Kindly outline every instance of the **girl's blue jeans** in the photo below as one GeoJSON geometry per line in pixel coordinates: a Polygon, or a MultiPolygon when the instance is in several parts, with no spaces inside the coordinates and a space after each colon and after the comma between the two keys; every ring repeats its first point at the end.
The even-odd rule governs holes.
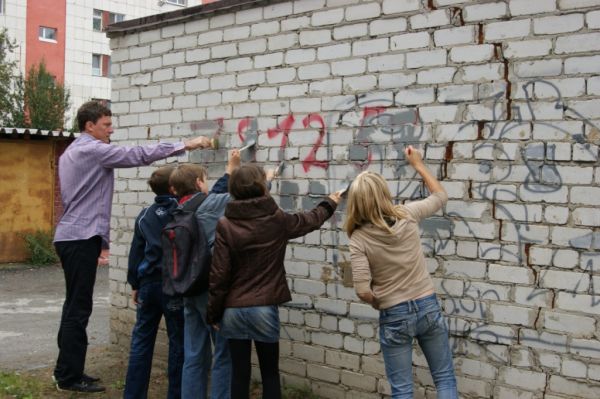
{"type": "Polygon", "coordinates": [[[438,303],[436,295],[432,295],[415,300],[406,301],[389,308],[380,311],[380,342],[385,364],[386,374],[391,387],[393,399],[413,398],[413,382],[412,363],[413,339],[416,338],[426,358],[436,387],[438,399],[458,399],[456,380],[453,366],[452,355],[449,343],[447,326],[438,303]]]}

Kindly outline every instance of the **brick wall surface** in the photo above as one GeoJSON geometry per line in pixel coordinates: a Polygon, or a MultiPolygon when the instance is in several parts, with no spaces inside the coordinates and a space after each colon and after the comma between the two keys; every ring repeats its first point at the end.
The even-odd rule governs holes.
{"type": "MultiPolygon", "coordinates": [[[[402,150],[408,143],[423,148],[428,166],[440,179],[451,197],[445,210],[421,224],[427,263],[448,319],[460,394],[465,398],[600,398],[600,168],[598,163],[600,136],[600,0],[296,0],[236,9],[112,37],[113,109],[117,130],[113,137],[120,144],[136,144],[212,133],[221,124],[221,148],[238,147],[257,137],[257,148],[246,157],[269,167],[285,159],[287,166],[271,193],[285,210],[309,209],[321,195],[338,189],[363,169],[383,173],[400,202],[426,196],[424,186],[404,160],[402,150]]],[[[378,341],[377,312],[359,301],[348,283],[348,239],[341,229],[344,208],[318,231],[289,243],[285,265],[294,300],[281,308],[281,367],[284,383],[310,386],[315,393],[330,398],[378,398],[390,394],[378,341]]],[[[113,208],[111,253],[112,339],[126,346],[135,315],[125,284],[127,256],[135,215],[154,198],[144,183],[154,167],[118,170],[113,208]]],[[[213,180],[225,171],[226,149],[193,152],[182,159],[206,164],[213,180]]],[[[416,398],[435,397],[424,355],[417,349],[414,354],[416,398]]]]}

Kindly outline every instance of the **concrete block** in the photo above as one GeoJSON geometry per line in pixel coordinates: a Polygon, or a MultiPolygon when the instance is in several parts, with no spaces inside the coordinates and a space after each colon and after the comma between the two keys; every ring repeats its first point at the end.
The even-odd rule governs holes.
{"type": "Polygon", "coordinates": [[[505,17],[507,14],[508,9],[506,4],[501,2],[496,2],[494,3],[468,5],[464,7],[464,19],[468,22],[472,22],[493,19],[499,19],[505,17]]]}
{"type": "Polygon", "coordinates": [[[533,2],[526,0],[509,0],[509,9],[512,16],[525,15],[544,13],[552,12],[556,10],[556,0],[540,0],[533,2]]]}
{"type": "Polygon", "coordinates": [[[369,35],[373,36],[391,33],[402,32],[407,30],[407,22],[406,18],[393,18],[391,19],[385,19],[372,21],[369,25],[369,35]]]}
{"type": "Polygon", "coordinates": [[[584,18],[583,14],[566,14],[568,15],[552,16],[533,19],[533,32],[538,35],[566,33],[575,32],[583,28],[584,24],[584,18]]]}
{"type": "Polygon", "coordinates": [[[414,15],[409,18],[411,29],[415,30],[418,29],[424,29],[429,28],[438,27],[450,24],[450,18],[448,10],[443,9],[433,11],[414,15]]]}
{"type": "Polygon", "coordinates": [[[364,19],[369,19],[378,17],[381,13],[381,5],[372,1],[371,3],[362,4],[354,6],[350,6],[345,9],[345,17],[346,21],[352,21],[364,19]]]}
{"type": "Polygon", "coordinates": [[[491,23],[485,25],[484,32],[484,38],[486,42],[491,42],[499,40],[529,36],[531,29],[531,20],[527,19],[520,19],[522,20],[507,21],[491,23]]]}
{"type": "Polygon", "coordinates": [[[444,46],[453,46],[459,44],[469,44],[474,43],[475,39],[475,26],[471,25],[470,26],[466,26],[447,29],[437,29],[434,33],[434,40],[435,46],[441,47],[444,46]]]}
{"type": "Polygon", "coordinates": [[[356,23],[358,24],[346,25],[341,26],[333,29],[333,36],[334,40],[340,40],[352,38],[357,37],[365,37],[368,33],[368,23],[356,23]]]}
{"type": "Polygon", "coordinates": [[[404,50],[418,48],[428,47],[430,43],[430,34],[427,32],[418,32],[414,33],[409,33],[393,36],[391,38],[390,44],[390,48],[392,51],[399,50],[404,50]]]}

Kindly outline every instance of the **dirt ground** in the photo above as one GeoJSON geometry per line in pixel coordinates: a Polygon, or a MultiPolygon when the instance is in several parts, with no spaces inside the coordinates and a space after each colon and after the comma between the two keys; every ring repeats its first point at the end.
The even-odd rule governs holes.
{"type": "MultiPolygon", "coordinates": [[[[84,398],[94,397],[110,399],[122,398],[123,392],[123,388],[127,365],[127,354],[123,351],[115,346],[93,347],[88,352],[86,363],[86,373],[95,376],[102,378],[101,384],[107,388],[106,392],[95,394],[79,394],[68,392],[58,392],[52,380],[52,375],[53,367],[39,369],[27,371],[20,371],[19,374],[26,378],[31,378],[36,380],[41,390],[39,398],[48,399],[84,398]]],[[[158,370],[154,366],[149,391],[148,398],[166,398],[167,384],[166,372],[164,369],[158,370]]]]}
{"type": "MultiPolygon", "coordinates": [[[[52,380],[53,367],[18,372],[19,375],[28,380],[33,380],[40,391],[35,395],[22,397],[25,399],[65,399],[88,398],[119,399],[123,397],[123,389],[127,365],[127,352],[114,346],[96,347],[88,350],[86,362],[86,373],[102,379],[101,384],[106,387],[106,392],[94,394],[80,394],[69,392],[58,392],[52,380]]],[[[155,365],[153,366],[148,395],[148,399],[159,399],[166,398],[168,385],[166,368],[155,365]]],[[[261,397],[261,390],[259,384],[253,383],[251,391],[250,399],[257,399],[261,397]]],[[[13,399],[15,396],[5,395],[0,390],[0,399],[13,399]]],[[[284,393],[284,397],[297,398],[296,395],[289,396],[284,393]]]]}

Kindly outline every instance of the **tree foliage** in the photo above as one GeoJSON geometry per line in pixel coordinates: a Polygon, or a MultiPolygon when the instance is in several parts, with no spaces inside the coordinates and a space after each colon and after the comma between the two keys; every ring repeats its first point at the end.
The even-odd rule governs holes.
{"type": "Polygon", "coordinates": [[[38,129],[55,130],[63,129],[65,112],[69,106],[69,91],[50,74],[47,70],[43,60],[39,65],[31,67],[24,85],[24,94],[26,107],[30,126],[38,129]]]}
{"type": "Polygon", "coordinates": [[[9,38],[5,28],[0,30],[0,126],[5,126],[18,127],[25,126],[24,99],[24,80],[22,75],[19,71],[16,60],[10,60],[9,57],[15,50],[17,46],[15,42],[9,38]]]}
{"type": "Polygon", "coordinates": [[[65,113],[69,106],[70,92],[49,73],[43,60],[29,69],[27,78],[23,78],[16,61],[9,58],[14,53],[17,46],[15,41],[11,40],[5,29],[0,29],[0,126],[11,127],[29,127],[46,130],[58,130],[63,129],[65,113]]]}

